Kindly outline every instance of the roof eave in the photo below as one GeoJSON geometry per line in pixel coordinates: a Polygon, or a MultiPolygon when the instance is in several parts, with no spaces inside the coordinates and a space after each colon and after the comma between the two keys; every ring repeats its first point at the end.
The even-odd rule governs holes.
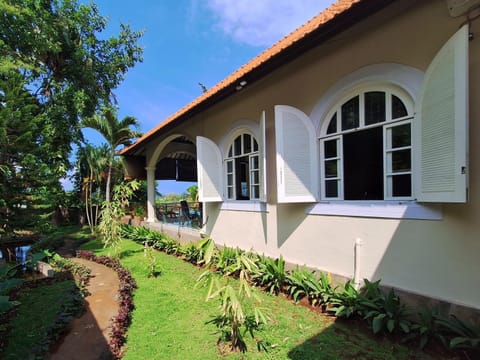
{"type": "Polygon", "coordinates": [[[308,51],[370,16],[397,0],[363,0],[354,4],[346,10],[338,14],[331,19],[305,35],[305,36],[291,44],[249,71],[241,74],[224,87],[216,91],[182,113],[181,109],[179,115],[170,119],[167,123],[158,127],[147,133],[133,144],[119,152],[120,155],[128,154],[132,155],[141,153],[145,147],[154,137],[166,132],[207,109],[236,93],[239,82],[245,80],[250,85],[271,73],[273,71],[295,59],[300,55],[308,51]]]}

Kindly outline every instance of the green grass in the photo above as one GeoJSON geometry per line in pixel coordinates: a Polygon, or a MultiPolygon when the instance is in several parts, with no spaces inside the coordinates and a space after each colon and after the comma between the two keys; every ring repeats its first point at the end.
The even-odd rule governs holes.
{"type": "MultiPolygon", "coordinates": [[[[161,275],[155,278],[148,278],[147,261],[143,256],[143,250],[141,246],[131,241],[123,241],[122,246],[122,262],[132,273],[138,284],[134,297],[136,308],[133,313],[133,320],[127,334],[127,350],[124,360],[141,359],[315,359],[373,359],[432,359],[426,354],[372,335],[364,332],[354,326],[346,325],[301,306],[295,305],[282,297],[271,296],[256,289],[262,300],[262,306],[272,319],[256,334],[257,338],[267,345],[267,351],[258,352],[254,341],[247,337],[248,352],[221,354],[217,344],[218,337],[215,326],[207,323],[218,314],[218,301],[205,301],[207,288],[195,287],[197,278],[204,271],[175,257],[159,252],[155,253],[157,260],[157,270],[161,270],[161,275]]],[[[97,241],[84,244],[83,248],[102,254],[108,253],[97,241]]]]}
{"type": "Polygon", "coordinates": [[[70,297],[76,286],[74,280],[67,280],[48,285],[30,289],[25,289],[21,294],[18,300],[21,304],[18,309],[17,315],[11,320],[11,330],[8,336],[7,345],[2,358],[6,360],[28,359],[40,344],[45,344],[48,340],[48,331],[51,326],[57,319],[60,312],[62,311],[64,303],[70,297]]]}

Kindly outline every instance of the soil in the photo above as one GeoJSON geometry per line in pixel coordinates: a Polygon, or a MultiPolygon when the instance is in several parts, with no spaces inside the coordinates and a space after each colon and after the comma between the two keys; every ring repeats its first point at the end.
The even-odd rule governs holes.
{"type": "MultiPolygon", "coordinates": [[[[115,271],[103,265],[88,260],[76,258],[70,258],[74,261],[90,268],[92,277],[89,282],[87,289],[90,295],[85,298],[86,304],[86,312],[80,317],[73,320],[68,327],[67,332],[63,338],[51,348],[50,352],[46,357],[47,360],[84,360],[111,359],[111,354],[108,344],[110,339],[109,334],[109,327],[111,318],[117,314],[119,310],[118,294],[119,280],[115,271]]],[[[63,256],[69,257],[74,253],[75,241],[71,241],[67,238],[63,247],[57,251],[63,256]]]]}

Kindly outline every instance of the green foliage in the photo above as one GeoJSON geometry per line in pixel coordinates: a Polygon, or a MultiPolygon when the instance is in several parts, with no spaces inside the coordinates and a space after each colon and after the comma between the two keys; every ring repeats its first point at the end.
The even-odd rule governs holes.
{"type": "Polygon", "coordinates": [[[316,281],[316,276],[315,271],[308,271],[305,267],[299,268],[297,267],[290,272],[286,277],[286,289],[289,295],[290,295],[294,302],[297,302],[308,295],[310,287],[307,285],[307,281],[316,281]]]}
{"type": "Polygon", "coordinates": [[[417,314],[417,319],[412,323],[410,332],[402,341],[407,342],[415,339],[418,340],[420,349],[424,349],[427,344],[433,339],[439,339],[443,344],[447,344],[445,338],[440,329],[440,325],[438,321],[440,318],[438,308],[422,308],[417,314]]]}
{"type": "Polygon", "coordinates": [[[323,306],[329,303],[334,291],[332,287],[331,280],[329,274],[321,272],[318,279],[312,276],[309,277],[305,282],[307,286],[308,297],[311,304],[315,306],[316,305],[321,305],[323,306]]]}
{"type": "Polygon", "coordinates": [[[269,292],[273,294],[277,294],[282,291],[285,284],[286,279],[285,262],[281,255],[278,259],[273,259],[263,256],[259,260],[259,268],[257,274],[255,274],[253,278],[255,282],[261,286],[264,286],[269,292]]]}
{"type": "MultiPolygon", "coordinates": [[[[114,164],[122,165],[122,162],[114,162],[117,149],[121,145],[126,146],[130,145],[135,138],[142,134],[130,127],[138,128],[139,124],[137,119],[131,116],[127,116],[120,120],[117,117],[117,109],[110,106],[102,108],[101,112],[97,113],[93,116],[84,118],[81,125],[86,128],[92,128],[101,134],[107,142],[107,146],[108,148],[106,160],[107,175],[105,193],[105,201],[110,202],[110,193],[112,174],[115,170],[114,164]]],[[[131,199],[134,195],[135,191],[139,189],[139,183],[134,191],[130,196],[131,199]]],[[[123,165],[118,170],[123,173],[123,165]]]]}
{"type": "Polygon", "coordinates": [[[199,201],[198,200],[198,187],[197,185],[193,185],[189,187],[186,190],[189,195],[189,197],[190,201],[195,202],[199,201]]]}
{"type": "Polygon", "coordinates": [[[133,193],[138,187],[138,182],[134,181],[129,182],[117,185],[114,189],[112,202],[104,202],[102,208],[101,217],[102,219],[98,228],[102,238],[105,247],[110,247],[114,249],[114,256],[119,258],[119,249],[123,227],[120,219],[125,215],[125,211],[129,204],[129,200],[133,193]]]}
{"type": "Polygon", "coordinates": [[[0,44],[0,144],[0,205],[1,209],[0,226],[10,232],[19,229],[44,229],[62,202],[64,194],[60,181],[71,167],[69,157],[73,144],[82,140],[78,119],[91,116],[104,106],[110,104],[112,91],[120,84],[128,70],[142,59],[142,49],[136,44],[142,33],[133,31],[128,26],[122,25],[118,36],[105,37],[102,33],[108,21],[100,15],[94,3],[80,4],[75,0],[64,1],[50,0],[3,0],[0,4],[0,26],[2,33],[0,44]]]}
{"type": "Polygon", "coordinates": [[[440,331],[443,334],[449,339],[448,346],[452,349],[467,349],[476,351],[478,356],[480,353],[480,328],[470,325],[459,319],[454,315],[452,315],[448,318],[443,318],[439,317],[437,321],[440,331]]]}
{"type": "Polygon", "coordinates": [[[238,350],[245,352],[247,348],[244,336],[247,332],[255,339],[254,333],[260,324],[268,322],[260,307],[254,306],[253,314],[246,314],[245,299],[254,298],[257,302],[261,300],[254,294],[245,278],[241,279],[237,288],[228,282],[230,281],[222,282],[208,270],[199,279],[200,283],[208,278],[210,282],[206,301],[217,298],[220,300],[220,314],[210,321],[215,324],[221,333],[220,340],[224,339],[230,342],[232,350],[238,350]]]}
{"type": "Polygon", "coordinates": [[[18,301],[10,300],[9,296],[0,295],[0,315],[7,312],[12,309],[16,306],[20,305],[20,302],[18,301]]]}
{"type": "Polygon", "coordinates": [[[360,295],[360,294],[355,287],[353,280],[349,280],[342,286],[336,288],[332,295],[330,302],[331,306],[332,307],[328,309],[336,314],[334,315],[341,318],[349,318],[361,314],[361,306],[363,298],[360,295]]]}
{"type": "Polygon", "coordinates": [[[408,319],[408,311],[405,304],[401,303],[393,288],[386,294],[379,289],[369,294],[370,295],[362,300],[362,306],[365,312],[364,319],[369,321],[375,334],[386,331],[391,333],[397,330],[402,330],[405,334],[410,332],[411,323],[408,319]]]}
{"type": "Polygon", "coordinates": [[[156,277],[159,273],[156,268],[156,257],[154,253],[155,249],[151,246],[149,246],[147,242],[145,242],[144,247],[144,257],[147,261],[147,276],[150,277],[156,277]]]}

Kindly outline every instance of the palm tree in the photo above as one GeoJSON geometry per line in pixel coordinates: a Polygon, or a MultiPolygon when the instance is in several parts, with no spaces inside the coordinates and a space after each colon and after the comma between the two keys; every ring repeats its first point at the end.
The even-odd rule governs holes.
{"type": "Polygon", "coordinates": [[[82,126],[86,128],[92,128],[101,134],[107,142],[109,153],[107,167],[107,174],[105,195],[105,199],[108,204],[110,201],[110,194],[112,171],[117,148],[122,145],[127,146],[131,144],[133,139],[141,135],[141,133],[135,130],[139,125],[138,121],[135,117],[129,116],[124,117],[122,120],[118,120],[116,109],[111,107],[105,107],[103,111],[83,120],[82,126]]]}
{"type": "Polygon", "coordinates": [[[109,149],[107,145],[97,147],[87,144],[85,146],[78,149],[77,156],[77,166],[81,182],[81,188],[85,202],[85,211],[88,224],[92,233],[98,221],[99,209],[99,205],[98,201],[94,201],[95,196],[97,199],[100,195],[100,185],[102,181],[102,175],[108,163],[109,149]]]}

